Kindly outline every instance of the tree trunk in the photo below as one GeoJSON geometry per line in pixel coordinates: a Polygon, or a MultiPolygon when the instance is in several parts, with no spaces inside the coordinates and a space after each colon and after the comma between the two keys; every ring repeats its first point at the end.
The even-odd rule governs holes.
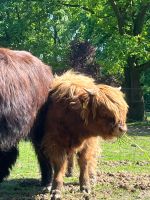
{"type": "Polygon", "coordinates": [[[129,121],[143,121],[144,119],[144,100],[142,90],[140,83],[140,72],[136,62],[136,59],[133,57],[129,57],[128,59],[127,66],[125,70],[125,91],[127,100],[129,107],[128,117],[129,121]]]}

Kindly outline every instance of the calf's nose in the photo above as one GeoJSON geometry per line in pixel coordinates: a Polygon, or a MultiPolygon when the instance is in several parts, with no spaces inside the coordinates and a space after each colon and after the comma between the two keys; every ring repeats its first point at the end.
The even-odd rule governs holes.
{"type": "Polygon", "coordinates": [[[118,129],[119,127],[119,131],[123,132],[127,132],[127,127],[128,126],[124,125],[119,124],[118,129]]]}

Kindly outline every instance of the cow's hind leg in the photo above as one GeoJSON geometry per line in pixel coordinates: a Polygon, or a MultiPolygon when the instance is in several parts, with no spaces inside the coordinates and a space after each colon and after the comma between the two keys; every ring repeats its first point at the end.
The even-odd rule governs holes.
{"type": "Polygon", "coordinates": [[[5,178],[9,175],[10,171],[11,170],[13,165],[14,165],[19,154],[18,151],[17,147],[12,147],[10,150],[6,151],[1,151],[0,149],[0,182],[2,182],[4,178],[5,178]]]}

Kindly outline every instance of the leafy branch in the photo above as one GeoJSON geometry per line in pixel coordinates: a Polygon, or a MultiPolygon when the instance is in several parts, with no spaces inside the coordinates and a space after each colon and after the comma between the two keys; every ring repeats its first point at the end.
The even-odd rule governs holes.
{"type": "Polygon", "coordinates": [[[134,35],[137,35],[141,33],[142,31],[145,19],[145,17],[148,10],[149,12],[150,7],[150,3],[146,3],[148,4],[143,4],[140,8],[138,13],[134,21],[134,27],[133,31],[134,35]]]}
{"type": "Polygon", "coordinates": [[[69,7],[80,8],[91,13],[91,14],[95,14],[95,12],[91,9],[87,7],[77,4],[72,4],[60,3],[61,5],[69,7]]]}
{"type": "Polygon", "coordinates": [[[125,20],[119,9],[119,8],[117,4],[114,0],[108,0],[108,1],[110,4],[116,16],[118,22],[118,26],[120,35],[123,35],[124,34],[124,30],[125,20]]]}
{"type": "Polygon", "coordinates": [[[140,65],[141,72],[142,71],[144,71],[148,69],[149,67],[150,69],[150,60],[146,62],[145,63],[140,65]]]}

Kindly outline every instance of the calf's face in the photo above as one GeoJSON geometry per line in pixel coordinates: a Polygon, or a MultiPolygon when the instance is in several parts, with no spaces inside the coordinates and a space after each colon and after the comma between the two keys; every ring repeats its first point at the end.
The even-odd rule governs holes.
{"type": "Polygon", "coordinates": [[[99,117],[101,118],[96,118],[93,120],[89,120],[87,127],[88,131],[89,132],[93,135],[97,136],[101,136],[102,138],[106,140],[108,139],[118,138],[125,134],[127,131],[127,127],[126,122],[115,122],[113,118],[103,118],[99,117]]]}
{"type": "Polygon", "coordinates": [[[88,93],[81,94],[83,95],[79,98],[82,105],[81,107],[80,105],[81,111],[81,116],[84,121],[88,131],[89,132],[93,135],[100,136],[104,139],[111,139],[120,137],[127,132],[126,115],[127,117],[128,106],[125,101],[122,92],[117,89],[113,88],[109,86],[101,85],[101,92],[98,91],[100,90],[94,91],[92,94],[91,91],[85,91],[88,93]]]}

